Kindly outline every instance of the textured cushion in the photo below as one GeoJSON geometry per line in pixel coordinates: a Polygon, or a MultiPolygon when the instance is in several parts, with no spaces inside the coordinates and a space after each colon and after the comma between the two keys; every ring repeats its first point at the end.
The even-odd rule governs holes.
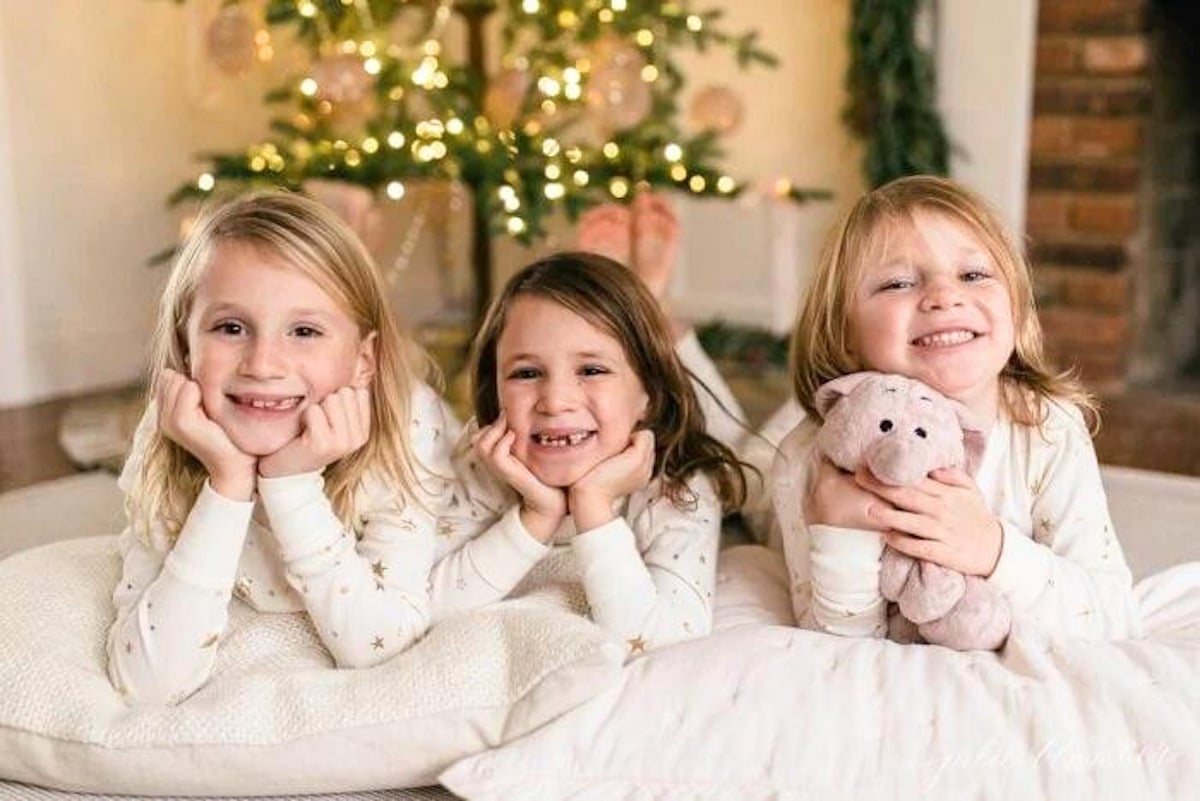
{"type": "Polygon", "coordinates": [[[141,794],[261,794],[342,791],[429,784],[450,762],[530,731],[616,682],[625,652],[597,627],[577,613],[580,600],[552,581],[521,598],[445,621],[407,652],[367,671],[336,670],[304,614],[257,614],[235,601],[211,681],[178,707],[130,709],[110,685],[105,668],[105,638],[113,617],[110,596],[120,568],[113,538],[105,537],[62,542],[15,554],[0,563],[0,778],[80,791],[141,794]]]}
{"type": "Polygon", "coordinates": [[[1067,799],[1192,798],[1200,780],[1200,563],[1187,564],[1142,582],[1137,593],[1151,639],[1121,642],[1048,641],[1018,627],[1001,655],[833,636],[777,625],[787,612],[785,573],[777,557],[754,545],[725,551],[718,573],[717,632],[710,638],[666,647],[628,665],[622,683],[524,738],[454,765],[440,780],[455,793],[473,801],[667,801],[700,799],[752,801],[842,801],[846,799],[1067,799]]]}

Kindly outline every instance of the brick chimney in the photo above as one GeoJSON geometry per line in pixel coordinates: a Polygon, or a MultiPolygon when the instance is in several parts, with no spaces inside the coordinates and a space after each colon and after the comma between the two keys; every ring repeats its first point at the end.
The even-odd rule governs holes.
{"type": "Polygon", "coordinates": [[[1171,384],[1200,376],[1200,138],[1199,70],[1194,50],[1200,46],[1200,12],[1194,0],[1040,0],[1039,7],[1027,223],[1036,286],[1049,353],[1060,366],[1078,365],[1090,387],[1111,393],[1132,386],[1171,384]]]}

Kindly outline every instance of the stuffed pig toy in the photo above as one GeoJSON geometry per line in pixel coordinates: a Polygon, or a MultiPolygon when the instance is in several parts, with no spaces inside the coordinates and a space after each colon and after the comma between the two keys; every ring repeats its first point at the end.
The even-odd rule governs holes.
{"type": "MultiPolygon", "coordinates": [[[[824,421],[814,443],[838,467],[851,472],[865,464],[880,482],[894,486],[915,485],[937,468],[962,467],[973,476],[983,455],[986,438],[965,407],[911,378],[874,372],[856,372],[828,382],[819,388],[814,402],[824,421]]],[[[1006,599],[981,577],[965,575],[930,562],[916,560],[888,547],[883,552],[880,583],[882,596],[896,603],[901,620],[889,620],[889,636],[900,641],[914,641],[913,626],[925,641],[958,650],[995,650],[1004,643],[1012,621],[1006,599]]]]}

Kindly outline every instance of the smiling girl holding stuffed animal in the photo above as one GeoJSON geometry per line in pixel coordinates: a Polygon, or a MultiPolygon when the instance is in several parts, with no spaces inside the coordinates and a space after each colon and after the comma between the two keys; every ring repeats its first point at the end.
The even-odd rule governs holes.
{"type": "Polygon", "coordinates": [[[905,554],[988,580],[1009,601],[1014,621],[1034,623],[1051,632],[1088,637],[1131,637],[1139,628],[1129,572],[1111,523],[1088,425],[1096,417],[1090,397],[1070,375],[1052,372],[1044,356],[1028,265],[994,213],[978,198],[952,181],[931,177],[901,178],[860,198],[830,234],[792,340],[792,366],[795,395],[808,416],[784,441],[771,473],[777,520],[790,575],[794,612],[801,625],[848,636],[881,636],[887,631],[887,606],[879,591],[880,557],[884,543],[905,554]],[[822,383],[862,370],[900,374],[920,381],[965,406],[987,433],[986,450],[974,479],[961,469],[936,470],[914,487],[889,487],[861,468],[856,474],[843,473],[813,450],[821,416],[815,397],[822,383]]]}
{"type": "Polygon", "coordinates": [[[475,478],[473,502],[487,505],[496,523],[465,547],[477,565],[491,559],[497,597],[503,596],[556,544],[570,549],[594,620],[623,640],[632,654],[710,631],[716,562],[722,509],[736,507],[745,489],[733,452],[704,432],[704,419],[686,374],[673,351],[668,325],[651,294],[634,274],[610,259],[589,253],[565,253],[535,263],[514,276],[492,306],[475,341],[472,374],[475,409],[479,424],[464,473],[475,478]]]}
{"type": "Polygon", "coordinates": [[[368,666],[394,655],[424,633],[430,620],[430,570],[435,557],[436,512],[449,502],[450,445],[458,430],[435,391],[421,381],[420,360],[391,317],[381,280],[363,246],[341,220],[316,202],[291,193],[271,192],[240,197],[203,213],[180,254],[163,293],[150,373],[153,396],[121,479],[130,521],[119,541],[125,568],[114,594],[117,616],[108,638],[109,672],[115,687],[138,702],[178,702],[203,684],[213,668],[233,596],[263,612],[306,611],[338,666],[368,666]]]}

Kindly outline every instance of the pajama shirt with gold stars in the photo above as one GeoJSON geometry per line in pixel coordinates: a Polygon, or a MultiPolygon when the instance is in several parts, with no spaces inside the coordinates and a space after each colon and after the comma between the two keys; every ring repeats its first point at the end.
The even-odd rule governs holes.
{"type": "MultiPolygon", "coordinates": [[[[1110,517],[1095,452],[1081,414],[1072,406],[1050,402],[1044,422],[1038,429],[1020,425],[1002,415],[990,432],[984,459],[975,478],[988,506],[999,519],[1003,530],[1002,551],[989,581],[1009,599],[1015,620],[1035,625],[1047,633],[1097,639],[1114,639],[1139,636],[1140,624],[1129,571],[1110,517]]],[[[805,420],[784,439],[770,473],[774,510],[773,544],[783,549],[789,572],[795,617],[802,626],[849,636],[883,636],[886,632],[886,604],[879,592],[879,560],[884,545],[878,533],[819,525],[805,527],[801,512],[816,425],[805,420]]]]}
{"type": "MultiPolygon", "coordinates": [[[[455,588],[430,583],[433,563],[438,554],[439,531],[455,527],[454,507],[459,506],[460,485],[453,477],[450,453],[461,427],[433,389],[419,384],[412,399],[411,445],[418,462],[419,503],[369,475],[355,495],[353,530],[347,530],[332,511],[320,472],[259,480],[254,502],[227,500],[205,484],[173,543],[162,525],[156,525],[146,541],[129,528],[118,538],[124,572],[114,594],[117,616],[107,640],[111,681],[131,700],[154,703],[178,702],[200,687],[210,675],[233,597],[262,612],[306,612],[338,667],[361,667],[376,664],[403,650],[426,631],[439,595],[455,588]]],[[[153,408],[145,415],[120,484],[127,490],[141,447],[156,424],[153,408]]]]}

